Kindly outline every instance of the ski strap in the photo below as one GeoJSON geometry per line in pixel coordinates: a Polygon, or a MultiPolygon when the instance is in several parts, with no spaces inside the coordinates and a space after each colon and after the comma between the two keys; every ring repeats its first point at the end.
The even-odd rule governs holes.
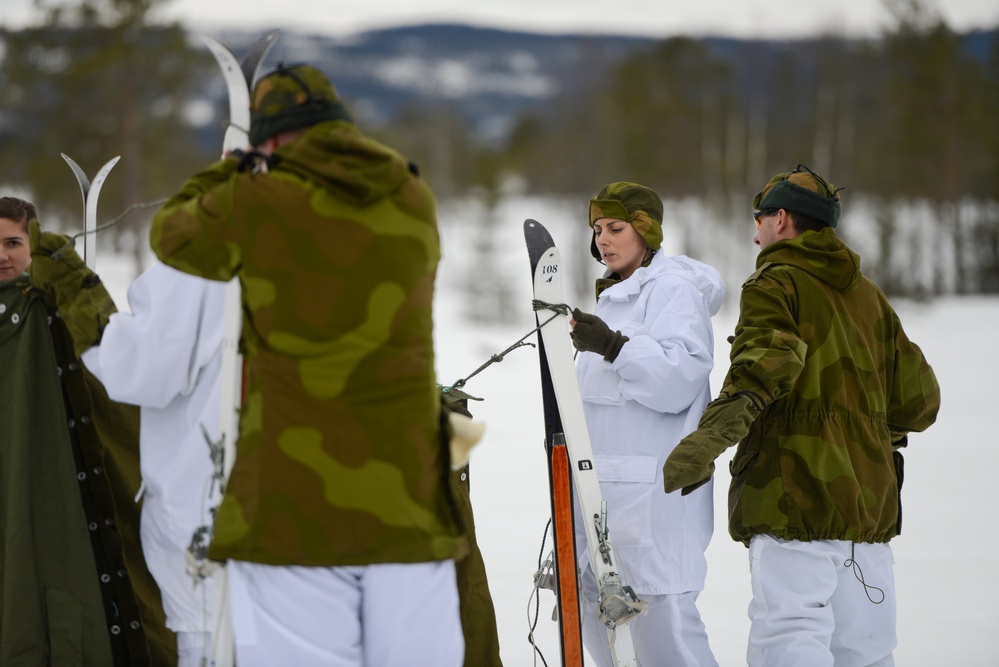
{"type": "Polygon", "coordinates": [[[460,389],[473,377],[487,368],[494,363],[501,362],[507,354],[520,347],[527,346],[536,347],[535,343],[525,342],[526,339],[537,332],[559,315],[569,315],[570,309],[567,304],[549,304],[541,300],[533,299],[532,304],[535,311],[548,309],[556,313],[527,333],[499,354],[494,354],[484,363],[467,376],[456,381],[452,385],[442,387],[443,393],[448,393],[453,389],[460,389]]]}

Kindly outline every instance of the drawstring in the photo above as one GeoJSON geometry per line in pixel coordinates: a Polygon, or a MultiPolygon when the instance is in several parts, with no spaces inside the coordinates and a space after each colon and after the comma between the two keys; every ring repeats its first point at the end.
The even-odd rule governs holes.
{"type": "Polygon", "coordinates": [[[869,585],[866,582],[861,568],[855,559],[855,543],[851,541],[851,557],[844,562],[844,567],[852,567],[856,579],[864,586],[865,592],[870,602],[874,604],[881,604],[885,599],[885,595],[884,590],[878,587],[869,585]],[[877,600],[873,599],[870,592],[872,590],[881,593],[881,599],[877,600]]]}

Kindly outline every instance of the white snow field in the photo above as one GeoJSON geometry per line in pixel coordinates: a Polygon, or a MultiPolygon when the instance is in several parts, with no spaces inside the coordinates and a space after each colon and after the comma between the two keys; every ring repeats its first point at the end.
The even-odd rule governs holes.
{"type": "MultiPolygon", "coordinates": [[[[927,303],[894,302],[908,334],[924,350],[942,385],[942,407],[937,423],[924,434],[912,434],[906,456],[903,534],[892,541],[899,608],[896,663],[901,667],[994,667],[999,664],[999,526],[995,476],[999,471],[999,441],[989,422],[999,411],[994,391],[999,373],[996,342],[999,329],[999,297],[951,297],[927,303]]],[[[464,389],[486,400],[469,406],[477,419],[486,423],[485,438],[471,454],[471,487],[479,542],[486,564],[498,619],[502,656],[507,667],[528,667],[536,662],[527,638],[535,608],[530,596],[549,507],[537,352],[531,347],[518,349],[470,380],[464,389]]],[[[584,221],[585,201],[572,206],[540,199],[513,198],[492,216],[492,253],[485,258],[473,254],[472,247],[482,241],[483,228],[470,218],[483,214],[479,208],[447,204],[440,209],[445,254],[439,273],[436,306],[436,351],[439,383],[448,384],[466,376],[533,328],[529,266],[522,234],[523,219],[531,216],[548,226],[561,250],[567,271],[597,276],[600,267],[586,255],[590,235],[584,221]],[[512,296],[512,313],[500,324],[472,323],[466,316],[471,304],[463,287],[474,274],[488,285],[506,284],[512,296]]],[[[747,550],[727,535],[728,450],[718,461],[715,485],[715,534],[708,552],[708,577],[699,605],[716,658],[722,667],[744,665],[748,624],[746,611],[750,596],[747,550]]],[[[716,361],[711,390],[717,391],[728,365],[728,337],[734,328],[737,300],[732,297],[715,321],[716,361]]],[[[551,619],[555,597],[543,590],[535,638],[550,667],[560,664],[556,625],[551,619]]],[[[722,270],[731,297],[737,295],[741,279],[753,271],[752,225],[748,216],[743,249],[728,253],[722,270]]],[[[97,267],[121,309],[127,309],[125,292],[134,272],[130,259],[103,255],[97,267]]],[[[668,210],[665,234],[668,253],[675,235],[668,210]]],[[[570,304],[588,309],[590,296],[570,304]]]]}

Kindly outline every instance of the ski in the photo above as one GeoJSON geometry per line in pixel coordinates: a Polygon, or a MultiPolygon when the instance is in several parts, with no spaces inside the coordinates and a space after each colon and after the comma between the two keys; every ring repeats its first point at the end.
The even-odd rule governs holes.
{"type": "Polygon", "coordinates": [[[96,272],[96,242],[97,220],[97,205],[100,191],[108,175],[120,158],[118,155],[105,163],[91,182],[82,169],[74,160],[64,153],[60,153],[61,157],[67,162],[77,179],[82,195],[84,211],[84,218],[83,233],[84,240],[82,256],[87,267],[92,271],[96,272]]]}
{"type": "MultiPolygon", "coordinates": [[[[233,278],[226,286],[224,315],[219,409],[220,413],[218,438],[214,440],[206,433],[215,469],[215,488],[218,492],[220,501],[235,459],[235,447],[239,429],[239,415],[243,400],[243,363],[239,350],[242,322],[241,288],[238,278],[233,278]]],[[[216,59],[226,82],[229,104],[229,117],[223,140],[222,157],[226,156],[233,150],[247,147],[250,121],[250,93],[264,59],[276,41],[280,31],[274,30],[257,40],[250,48],[242,60],[238,60],[230,49],[214,38],[202,36],[203,41],[216,59]]],[[[228,578],[224,568],[220,568],[213,574],[214,582],[213,592],[211,664],[220,667],[231,667],[234,663],[234,653],[230,606],[227,602],[228,578]]],[[[196,543],[200,549],[207,550],[206,539],[196,534],[192,540],[192,548],[196,543]]]]}
{"type": "Polygon", "coordinates": [[[646,605],[623,583],[614,563],[615,555],[610,537],[606,507],[600,489],[573,360],[573,348],[569,334],[568,308],[564,306],[560,254],[548,230],[537,221],[529,219],[524,222],[524,234],[530,260],[539,332],[539,351],[551,495],[553,532],[556,546],[556,591],[564,667],[575,667],[583,665],[580,623],[580,598],[573,526],[573,489],[581,511],[588,549],[599,592],[598,609],[594,610],[607,629],[613,664],[617,667],[638,667],[629,621],[638,616],[646,605]],[[553,310],[553,314],[541,321],[543,309],[553,310]]]}

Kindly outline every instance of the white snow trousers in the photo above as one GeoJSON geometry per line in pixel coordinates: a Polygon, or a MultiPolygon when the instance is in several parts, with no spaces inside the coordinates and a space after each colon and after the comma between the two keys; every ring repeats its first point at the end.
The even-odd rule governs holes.
{"type": "Polygon", "coordinates": [[[896,606],[892,551],[888,544],[868,544],[843,541],[785,541],[765,535],[751,537],[749,552],[753,598],[748,609],[751,622],[747,660],[749,667],[890,667],[894,665],[893,652],[897,644],[896,627],[896,606]]]}
{"type": "Polygon", "coordinates": [[[273,667],[280,664],[298,667],[409,667],[420,665],[439,667],[461,667],[465,655],[460,617],[454,561],[339,567],[274,566],[229,560],[236,662],[241,667],[273,667]]]}
{"type": "Polygon", "coordinates": [[[178,660],[177,667],[200,667],[211,664],[211,634],[206,632],[196,632],[178,631],[176,635],[178,654],[178,660]]]}
{"type": "MultiPolygon", "coordinates": [[[[719,667],[709,646],[707,634],[696,605],[699,591],[672,595],[639,595],[648,605],[647,613],[629,622],[638,660],[639,667],[719,667]]],[[[610,651],[607,630],[597,617],[598,595],[592,566],[588,566],[582,577],[583,588],[582,595],[583,612],[582,631],[584,646],[592,661],[588,663],[598,667],[615,667],[610,651]]]]}

